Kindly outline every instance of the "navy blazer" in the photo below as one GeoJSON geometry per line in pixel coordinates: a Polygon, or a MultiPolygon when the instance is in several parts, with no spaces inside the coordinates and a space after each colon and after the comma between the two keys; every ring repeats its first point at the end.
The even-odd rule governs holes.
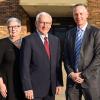
{"type": "Polygon", "coordinates": [[[50,52],[51,56],[50,61],[45,50],[45,48],[40,37],[39,36],[37,32],[34,33],[24,38],[22,42],[21,51],[21,77],[23,88],[24,91],[29,90],[33,90],[35,96],[37,97],[41,97],[46,96],[48,92],[50,87],[51,87],[52,93],[55,94],[55,89],[57,85],[62,85],[62,72],[61,67],[59,62],[60,56],[60,43],[58,38],[50,34],[48,34],[48,41],[49,39],[50,52]]]}
{"type": "MultiPolygon", "coordinates": [[[[93,77],[100,77],[97,75],[100,75],[100,30],[92,26],[88,25],[86,29],[84,34],[83,41],[81,48],[80,55],[79,68],[79,72],[82,72],[82,77],[86,78],[85,79],[84,83],[81,85],[84,87],[88,87],[89,83],[90,85],[92,81],[93,83],[93,80],[97,85],[98,81],[97,83],[94,81],[98,79],[92,79],[93,77]]],[[[74,51],[75,44],[75,40],[77,28],[75,28],[71,29],[71,30],[67,32],[66,37],[64,51],[64,65],[68,75],[73,71],[74,73],[75,71],[74,66],[75,62],[74,51]]],[[[74,84],[74,83],[69,77],[68,79],[68,84],[69,86],[74,84]],[[72,83],[72,84],[69,83],[73,82],[72,83]]],[[[100,80],[98,80],[99,81],[100,83],[100,80]]]]}

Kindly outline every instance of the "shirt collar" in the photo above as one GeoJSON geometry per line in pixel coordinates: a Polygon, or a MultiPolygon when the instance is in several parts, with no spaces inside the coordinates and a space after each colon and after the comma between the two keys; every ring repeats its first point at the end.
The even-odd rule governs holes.
{"type": "Polygon", "coordinates": [[[42,35],[38,30],[37,32],[39,35],[43,43],[44,43],[44,37],[47,37],[48,40],[48,32],[46,35],[42,35]]]}
{"type": "MultiPolygon", "coordinates": [[[[85,30],[88,24],[87,22],[81,29],[82,31],[86,31],[85,30]]],[[[77,30],[80,30],[79,26],[78,28],[77,26],[77,30]]]]}

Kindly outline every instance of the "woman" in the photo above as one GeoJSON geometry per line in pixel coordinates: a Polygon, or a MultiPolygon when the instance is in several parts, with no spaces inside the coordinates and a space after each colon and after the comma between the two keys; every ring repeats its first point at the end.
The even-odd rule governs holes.
{"type": "Polygon", "coordinates": [[[15,18],[9,18],[7,22],[8,31],[10,36],[7,38],[1,39],[0,42],[0,95],[1,93],[0,98],[0,100],[23,100],[22,97],[22,93],[20,80],[19,73],[19,53],[20,55],[19,51],[21,44],[21,39],[20,35],[21,29],[21,21],[19,19],[15,18]]]}

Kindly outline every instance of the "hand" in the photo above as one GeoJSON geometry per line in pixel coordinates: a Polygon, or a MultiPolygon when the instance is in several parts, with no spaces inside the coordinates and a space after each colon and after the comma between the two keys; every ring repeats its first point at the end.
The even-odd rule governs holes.
{"type": "Polygon", "coordinates": [[[7,89],[5,84],[4,84],[2,79],[0,77],[0,91],[1,95],[5,98],[7,97],[7,89]]]}
{"type": "Polygon", "coordinates": [[[29,100],[35,99],[34,98],[33,90],[26,90],[28,91],[24,91],[25,95],[25,97],[29,100]]]}
{"type": "Polygon", "coordinates": [[[78,78],[76,77],[79,77],[81,73],[77,72],[77,73],[72,72],[71,71],[70,76],[74,82],[76,82],[74,81],[78,78]]]}
{"type": "Polygon", "coordinates": [[[78,76],[75,80],[75,82],[80,84],[84,82],[84,79],[83,79],[79,77],[78,76]]]}
{"type": "Polygon", "coordinates": [[[81,78],[81,72],[77,72],[77,73],[72,72],[70,75],[73,81],[77,83],[81,83],[80,84],[85,80],[81,78]]]}
{"type": "Polygon", "coordinates": [[[56,89],[56,95],[57,95],[61,94],[62,90],[62,87],[61,86],[57,86],[56,89]]]}

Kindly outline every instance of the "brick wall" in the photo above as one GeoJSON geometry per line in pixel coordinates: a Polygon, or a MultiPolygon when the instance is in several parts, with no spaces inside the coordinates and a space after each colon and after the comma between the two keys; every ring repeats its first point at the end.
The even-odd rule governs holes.
{"type": "MultiPolygon", "coordinates": [[[[29,16],[27,14],[19,4],[19,0],[0,0],[0,38],[2,38],[8,36],[6,27],[6,23],[7,19],[11,16],[18,17],[22,22],[22,34],[23,36],[27,35],[28,32],[30,32],[30,30],[28,26],[29,26],[29,16]]],[[[89,18],[89,22],[94,25],[100,28],[100,0],[87,0],[89,11],[89,15],[90,13],[89,18]]]]}
{"type": "Polygon", "coordinates": [[[99,28],[100,28],[100,0],[88,0],[88,4],[89,12],[90,16],[89,14],[89,22],[99,28]]]}
{"type": "Polygon", "coordinates": [[[0,38],[8,36],[6,25],[6,22],[8,18],[14,16],[12,17],[16,17],[19,18],[22,22],[22,35],[27,35],[28,30],[27,29],[26,25],[28,25],[28,21],[29,19],[27,14],[19,4],[19,0],[0,0],[0,38]]]}

